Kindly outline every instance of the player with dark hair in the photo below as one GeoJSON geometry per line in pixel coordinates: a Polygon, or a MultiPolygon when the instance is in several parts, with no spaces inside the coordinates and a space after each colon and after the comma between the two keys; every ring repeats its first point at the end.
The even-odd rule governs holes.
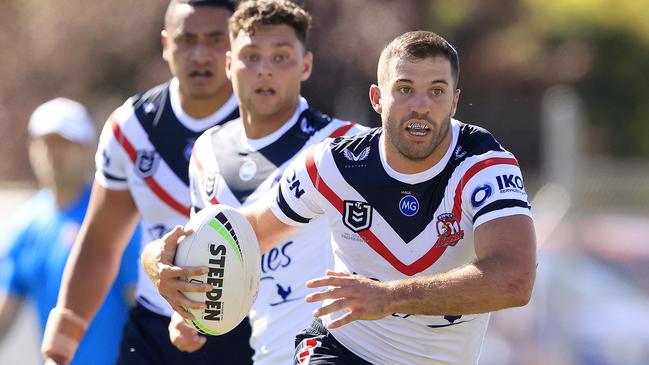
{"type": "MultiPolygon", "coordinates": [[[[47,359],[60,364],[67,363],[73,355],[88,322],[92,318],[114,279],[122,251],[137,222],[141,219],[143,243],[158,238],[178,224],[185,223],[190,213],[188,166],[194,142],[204,130],[238,117],[237,102],[225,73],[225,54],[229,47],[227,21],[234,9],[234,2],[211,0],[173,0],[166,9],[164,29],[161,33],[163,55],[174,77],[168,82],[130,98],[112,113],[104,127],[96,157],[97,170],[88,213],[67,264],[57,306],[50,314],[42,348],[47,359]]],[[[228,335],[210,338],[202,350],[191,354],[180,351],[169,341],[168,326],[172,309],[158,293],[142,271],[138,280],[136,307],[132,310],[124,332],[118,364],[213,364],[215,352],[224,364],[250,364],[252,352],[248,344],[250,329],[246,323],[228,335]]]]}
{"type": "MultiPolygon", "coordinates": [[[[231,50],[226,57],[226,70],[239,101],[240,119],[208,130],[196,141],[190,166],[190,184],[194,207],[198,210],[210,204],[222,203],[237,207],[251,204],[276,185],[284,169],[300,151],[324,139],[361,131],[360,127],[352,123],[331,118],[313,109],[300,94],[301,82],[308,79],[312,70],[312,55],[305,44],[311,19],[306,11],[292,2],[283,0],[243,1],[229,20],[231,50]]],[[[248,316],[252,327],[251,345],[255,352],[253,359],[256,365],[282,365],[291,363],[294,351],[294,336],[312,322],[312,312],[320,306],[316,303],[305,303],[304,298],[316,290],[306,288],[304,283],[333,265],[333,258],[328,246],[330,232],[324,219],[306,226],[274,247],[262,257],[262,275],[258,296],[248,316]]],[[[156,284],[165,283],[158,288],[164,296],[178,298],[182,303],[173,307],[187,318],[192,318],[183,307],[195,307],[194,303],[186,300],[180,291],[184,288],[184,276],[175,275],[175,281],[166,281],[169,276],[165,272],[174,272],[170,265],[159,264],[160,248],[159,244],[148,245],[142,255],[145,268],[156,284]]],[[[189,349],[201,347],[195,330],[175,314],[171,320],[185,326],[182,337],[172,334],[175,343],[182,343],[183,348],[189,349]]],[[[184,232],[179,229],[168,234],[177,237],[184,232]]]]}

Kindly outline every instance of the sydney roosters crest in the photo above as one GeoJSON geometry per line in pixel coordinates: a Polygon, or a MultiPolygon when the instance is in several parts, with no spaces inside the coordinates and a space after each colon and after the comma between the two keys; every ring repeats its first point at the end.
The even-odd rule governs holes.
{"type": "Polygon", "coordinates": [[[455,246],[460,240],[464,238],[464,233],[454,215],[449,213],[445,213],[437,216],[437,222],[436,227],[438,235],[438,241],[436,246],[440,247],[455,246]]]}

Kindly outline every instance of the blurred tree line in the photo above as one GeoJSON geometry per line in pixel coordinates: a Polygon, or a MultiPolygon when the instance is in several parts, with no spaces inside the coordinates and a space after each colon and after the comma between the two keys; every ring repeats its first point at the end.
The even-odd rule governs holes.
{"type": "MultiPolygon", "coordinates": [[[[536,170],[540,163],[540,100],[545,90],[552,85],[565,84],[574,86],[583,98],[588,125],[585,131],[588,151],[594,155],[618,158],[645,158],[649,157],[649,96],[649,24],[646,20],[649,0],[564,0],[560,1],[524,0],[398,0],[300,0],[315,16],[310,46],[315,54],[314,75],[304,85],[303,93],[315,107],[340,118],[352,119],[367,125],[378,126],[378,116],[371,110],[367,96],[369,84],[375,81],[376,64],[381,48],[396,35],[412,29],[428,29],[440,33],[457,47],[461,60],[460,87],[462,91],[458,118],[487,128],[518,157],[524,169],[536,170]]],[[[168,79],[169,72],[161,57],[159,37],[167,0],[96,0],[91,2],[79,0],[2,0],[0,10],[0,155],[7,156],[0,165],[0,181],[31,181],[25,146],[27,121],[32,110],[42,102],[59,95],[79,100],[89,107],[98,124],[102,124],[109,113],[129,96],[168,79]]]]}

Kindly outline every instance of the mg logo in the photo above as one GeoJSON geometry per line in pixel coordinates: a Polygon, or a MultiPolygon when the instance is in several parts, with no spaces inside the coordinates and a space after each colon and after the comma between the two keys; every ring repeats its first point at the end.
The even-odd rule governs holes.
{"type": "Polygon", "coordinates": [[[406,195],[400,200],[399,204],[399,208],[402,214],[409,217],[414,215],[418,212],[419,208],[419,202],[414,196],[410,195],[406,195]]]}
{"type": "Polygon", "coordinates": [[[354,232],[356,233],[370,228],[372,219],[372,207],[368,203],[357,201],[344,201],[344,216],[343,221],[344,225],[354,232]]]}

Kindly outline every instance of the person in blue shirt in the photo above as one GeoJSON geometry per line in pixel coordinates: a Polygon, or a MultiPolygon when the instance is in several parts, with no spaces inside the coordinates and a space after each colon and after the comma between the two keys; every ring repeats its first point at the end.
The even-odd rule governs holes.
{"type": "MultiPolygon", "coordinates": [[[[8,335],[19,308],[26,301],[31,301],[36,309],[42,333],[45,327],[50,310],[55,307],[65,264],[86,212],[90,196],[89,180],[96,135],[93,122],[85,108],[80,104],[69,99],[57,98],[41,105],[32,114],[29,124],[29,155],[31,164],[41,189],[35,196],[18,209],[6,229],[8,241],[0,245],[0,331],[0,341],[8,335]]],[[[137,229],[123,256],[119,273],[100,310],[91,322],[72,363],[100,365],[116,363],[119,344],[130,306],[133,302],[133,291],[137,275],[137,264],[140,236],[137,229]]]]}

